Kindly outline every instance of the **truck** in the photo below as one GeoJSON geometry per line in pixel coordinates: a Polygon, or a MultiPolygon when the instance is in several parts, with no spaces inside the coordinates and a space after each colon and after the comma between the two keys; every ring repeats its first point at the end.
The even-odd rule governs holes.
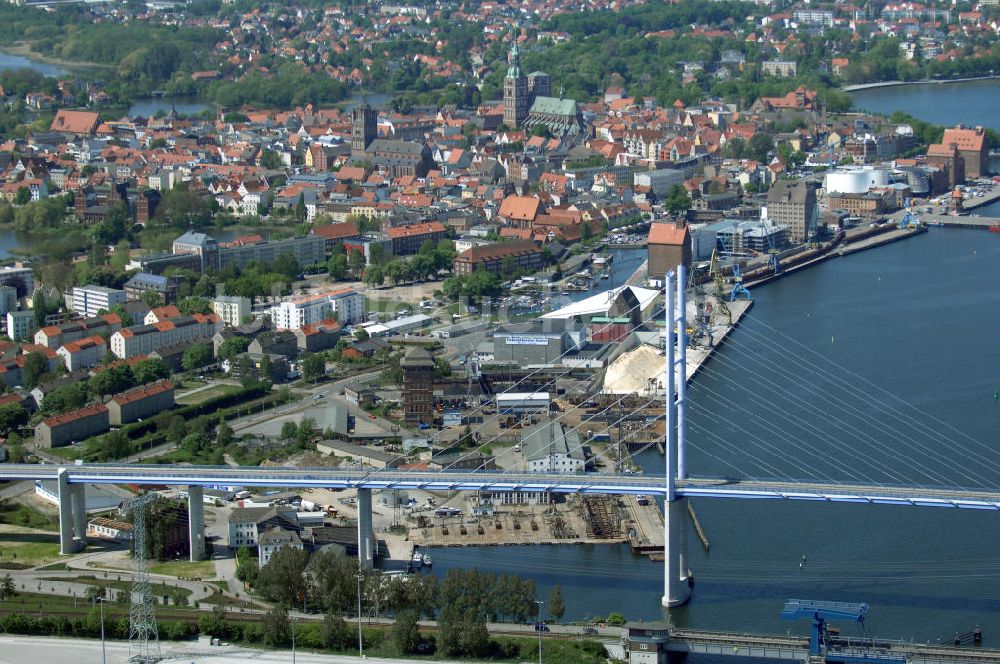
{"type": "Polygon", "coordinates": [[[301,511],[310,511],[308,512],[318,511],[322,508],[315,502],[303,499],[300,504],[301,511]]]}

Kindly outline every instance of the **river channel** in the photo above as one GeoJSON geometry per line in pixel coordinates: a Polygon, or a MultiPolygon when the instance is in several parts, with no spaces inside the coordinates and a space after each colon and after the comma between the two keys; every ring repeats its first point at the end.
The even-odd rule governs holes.
{"type": "MultiPolygon", "coordinates": [[[[823,477],[947,484],[1000,483],[1000,405],[993,397],[1000,384],[1000,350],[995,339],[1000,320],[1000,235],[933,228],[924,235],[829,262],[754,291],[756,306],[691,386],[691,470],[694,475],[823,477]],[[845,422],[858,426],[859,435],[846,435],[845,422]],[[762,390],[767,380],[778,386],[774,393],[762,390]],[[934,483],[920,472],[934,473],[934,483]]],[[[713,629],[803,633],[805,626],[779,621],[782,602],[791,597],[870,602],[872,632],[882,637],[933,641],[982,624],[989,645],[1000,645],[1000,560],[996,555],[1000,525],[997,514],[926,508],[701,499],[694,505],[712,545],[708,554],[689,531],[690,566],[697,579],[693,601],[670,615],[678,625],[713,629]]],[[[619,611],[630,619],[661,620],[662,566],[631,555],[626,546],[558,546],[433,549],[435,575],[454,567],[473,567],[534,578],[543,599],[555,583],[562,585],[569,620],[619,611]]],[[[652,451],[639,458],[647,473],[662,474],[662,457],[652,451]]]]}

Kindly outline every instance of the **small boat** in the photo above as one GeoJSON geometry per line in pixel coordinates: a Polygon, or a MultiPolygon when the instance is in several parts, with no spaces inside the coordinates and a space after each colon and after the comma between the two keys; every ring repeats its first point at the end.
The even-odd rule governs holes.
{"type": "Polygon", "coordinates": [[[412,565],[419,567],[424,564],[424,555],[418,552],[415,552],[412,557],[411,561],[412,565]]]}
{"type": "Polygon", "coordinates": [[[423,565],[427,567],[431,567],[433,563],[430,554],[424,554],[423,557],[423,565]]]}
{"type": "Polygon", "coordinates": [[[989,226],[989,232],[998,233],[1000,233],[1000,224],[996,224],[989,226]]]}

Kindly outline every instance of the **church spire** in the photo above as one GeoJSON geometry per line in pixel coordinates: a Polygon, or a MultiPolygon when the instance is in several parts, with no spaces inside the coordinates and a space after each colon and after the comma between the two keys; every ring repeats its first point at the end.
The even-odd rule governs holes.
{"type": "Polygon", "coordinates": [[[513,30],[513,43],[508,56],[509,67],[507,73],[507,78],[519,78],[523,76],[520,63],[520,56],[518,42],[519,31],[516,26],[513,30]]]}

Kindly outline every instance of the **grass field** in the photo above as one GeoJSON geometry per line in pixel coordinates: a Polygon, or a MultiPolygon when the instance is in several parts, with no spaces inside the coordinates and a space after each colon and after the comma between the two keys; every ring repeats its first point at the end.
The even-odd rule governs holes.
{"type": "Polygon", "coordinates": [[[192,393],[179,394],[176,398],[177,403],[183,405],[193,405],[201,403],[213,398],[222,396],[240,391],[241,387],[230,385],[220,384],[192,393]]]}
{"type": "Polygon", "coordinates": [[[212,579],[215,575],[215,571],[214,564],[210,561],[172,561],[168,562],[159,562],[151,563],[149,568],[150,574],[157,574],[173,576],[181,579],[202,580],[212,579]]]}
{"type": "Polygon", "coordinates": [[[0,524],[6,524],[54,532],[58,531],[58,518],[43,513],[27,505],[10,501],[2,501],[0,505],[0,524]]]}

